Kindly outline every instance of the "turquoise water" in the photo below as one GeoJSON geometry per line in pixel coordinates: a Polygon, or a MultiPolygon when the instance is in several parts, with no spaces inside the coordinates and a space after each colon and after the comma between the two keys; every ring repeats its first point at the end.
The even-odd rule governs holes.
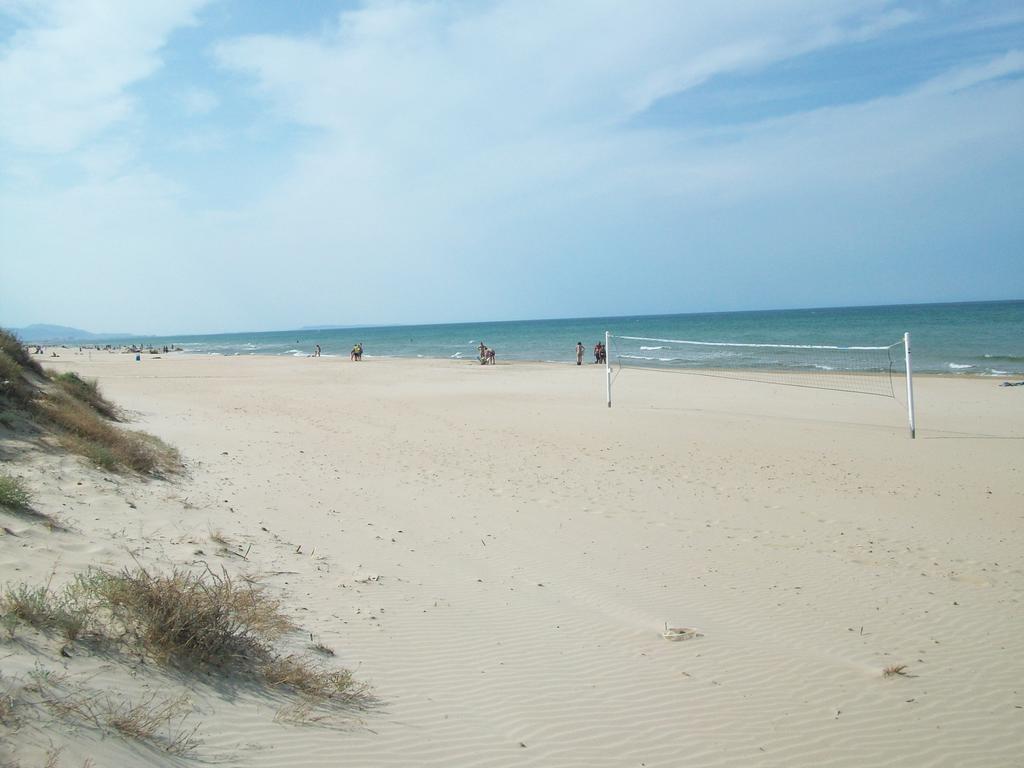
{"type": "MultiPolygon", "coordinates": [[[[526,360],[572,363],[577,340],[585,345],[589,362],[593,346],[609,329],[613,334],[701,341],[852,346],[882,346],[900,341],[905,331],[912,333],[914,367],[916,371],[984,375],[1024,375],[1024,301],[989,302],[813,309],[448,324],[221,334],[197,336],[144,337],[144,343],[158,346],[175,344],[194,354],[248,355],[258,354],[306,356],[320,343],[324,355],[347,356],[354,342],[363,342],[366,360],[374,357],[475,358],[480,341],[495,349],[499,361],[526,360]]],[[[828,364],[855,370],[864,363],[839,357],[828,364]]],[[[654,365],[686,364],[677,351],[674,359],[652,360],[654,365]]],[[[119,342],[139,343],[139,337],[119,342]]]]}

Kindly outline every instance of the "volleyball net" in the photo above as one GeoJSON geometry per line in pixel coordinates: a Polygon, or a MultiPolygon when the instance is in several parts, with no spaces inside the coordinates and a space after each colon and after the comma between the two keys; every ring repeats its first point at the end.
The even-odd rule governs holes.
{"type": "Polygon", "coordinates": [[[913,404],[912,371],[909,333],[895,343],[876,346],[844,346],[704,341],[619,335],[606,332],[606,370],[608,382],[608,404],[610,408],[613,379],[624,369],[637,368],[665,372],[673,372],[887,397],[906,404],[912,438],[915,434],[913,404]]]}

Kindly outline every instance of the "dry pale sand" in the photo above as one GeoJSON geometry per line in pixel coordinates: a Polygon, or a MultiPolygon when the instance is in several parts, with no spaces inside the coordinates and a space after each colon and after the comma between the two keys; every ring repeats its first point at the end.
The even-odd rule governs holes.
{"type": "MultiPolygon", "coordinates": [[[[177,446],[190,464],[190,477],[171,483],[106,476],[74,459],[39,451],[14,470],[28,477],[41,509],[73,524],[73,533],[49,534],[18,520],[0,543],[0,566],[5,579],[43,579],[99,563],[194,563],[248,570],[285,596],[294,619],[374,688],[382,706],[326,728],[274,721],[282,702],[207,682],[137,675],[126,681],[107,659],[58,659],[67,671],[115,681],[124,694],[175,685],[189,688],[203,741],[197,756],[245,766],[1008,766],[1024,764],[1024,388],[1000,388],[994,380],[922,378],[917,382],[919,439],[909,440],[901,407],[890,399],[681,375],[626,370],[617,377],[615,408],[605,408],[603,371],[595,366],[497,365],[423,361],[170,356],[135,363],[129,355],[64,353],[51,367],[97,377],[108,396],[137,413],[138,424],[177,446]],[[250,552],[247,560],[214,551],[211,530],[250,552]],[[697,629],[702,636],[673,643],[661,637],[666,624],[697,629]],[[883,677],[883,667],[905,663],[909,676],[883,677]]],[[[90,754],[97,764],[182,764],[145,748],[126,748],[118,739],[77,736],[61,764],[78,765],[90,754]]],[[[29,657],[9,649],[4,674],[23,673],[29,657]]]]}

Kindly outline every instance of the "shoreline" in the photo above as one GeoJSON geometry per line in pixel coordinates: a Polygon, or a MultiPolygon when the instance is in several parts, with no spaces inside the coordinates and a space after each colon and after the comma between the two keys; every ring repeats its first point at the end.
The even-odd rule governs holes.
{"type": "MultiPolygon", "coordinates": [[[[81,352],[71,347],[57,347],[73,352],[76,360],[90,351],[118,355],[142,354],[142,361],[159,359],[186,358],[204,359],[208,358],[241,359],[251,358],[265,360],[303,360],[316,358],[313,354],[298,355],[285,353],[271,354],[254,352],[236,353],[175,351],[164,353],[150,354],[146,352],[138,353],[116,350],[89,350],[83,347],[81,352]]],[[[946,378],[953,380],[974,379],[983,381],[1024,380],[1024,373],[988,374],[969,372],[935,371],[920,371],[916,369],[912,372],[915,380],[919,377],[946,378]]],[[[738,368],[726,370],[732,371],[791,376],[812,375],[882,376],[885,372],[848,370],[812,371],[804,369],[773,369],[738,368]]],[[[442,362],[457,364],[480,365],[476,358],[468,357],[463,358],[364,354],[365,362],[381,361],[442,362]]],[[[636,370],[675,373],[723,378],[733,378],[727,374],[702,373],[695,369],[678,366],[648,366],[628,364],[618,366],[612,363],[613,372],[619,370],[636,370]]],[[[604,365],[585,361],[582,366],[576,366],[574,360],[559,361],[516,358],[503,360],[499,357],[496,366],[525,365],[594,368],[604,369],[604,365]]],[[[320,358],[351,363],[347,355],[337,354],[321,354],[320,358]]],[[[39,356],[40,363],[50,364],[59,362],[63,357],[54,358],[39,356]]],[[[902,380],[902,373],[893,372],[893,376],[902,380]]]]}

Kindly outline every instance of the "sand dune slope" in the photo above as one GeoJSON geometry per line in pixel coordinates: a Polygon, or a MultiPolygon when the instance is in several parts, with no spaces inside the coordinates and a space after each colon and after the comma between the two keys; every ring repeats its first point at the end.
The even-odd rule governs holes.
{"type": "Polygon", "coordinates": [[[617,376],[615,408],[603,407],[603,370],[523,363],[491,367],[432,361],[168,357],[140,362],[95,354],[93,360],[68,354],[53,364],[97,377],[108,396],[136,412],[141,426],[177,446],[191,463],[191,478],[177,485],[150,483],[117,511],[125,540],[116,539],[105,479],[67,458],[59,476],[31,478],[43,506],[88,527],[92,506],[108,534],[25,538],[22,549],[0,548],[5,577],[125,559],[129,547],[158,562],[194,562],[214,529],[248,553],[244,565],[285,596],[298,624],[374,687],[382,706],[327,728],[274,721],[282,703],[252,695],[220,696],[198,687],[204,754],[238,765],[352,766],[1011,766],[1024,758],[1024,392],[985,380],[921,379],[918,440],[909,440],[899,405],[885,398],[628,370],[617,376]],[[666,626],[694,628],[700,636],[673,642],[661,636],[666,626]],[[892,665],[906,665],[906,675],[882,675],[892,665]]]}

